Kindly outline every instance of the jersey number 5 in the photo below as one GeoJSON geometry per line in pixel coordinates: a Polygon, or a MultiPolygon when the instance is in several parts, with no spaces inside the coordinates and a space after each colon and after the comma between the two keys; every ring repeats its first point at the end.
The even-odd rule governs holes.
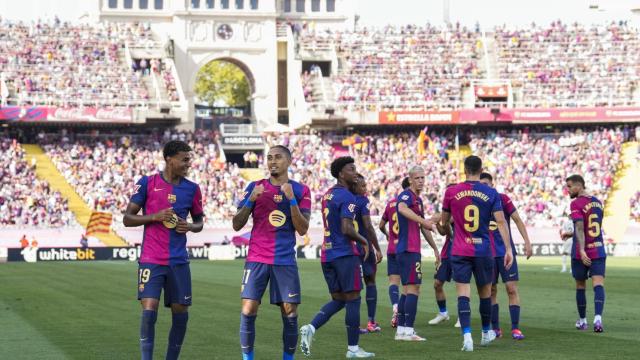
{"type": "Polygon", "coordinates": [[[590,214],[588,218],[588,235],[592,238],[596,238],[600,236],[601,232],[600,223],[598,220],[598,215],[596,214],[590,214]]]}
{"type": "Polygon", "coordinates": [[[478,207],[475,205],[467,205],[464,209],[464,217],[465,221],[464,225],[464,229],[469,232],[476,232],[479,228],[479,216],[480,212],[478,207]]]}

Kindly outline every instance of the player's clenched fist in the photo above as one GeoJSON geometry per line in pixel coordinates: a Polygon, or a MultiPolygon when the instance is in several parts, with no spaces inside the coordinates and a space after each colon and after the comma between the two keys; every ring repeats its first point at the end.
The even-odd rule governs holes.
{"type": "Polygon", "coordinates": [[[256,185],[250,195],[249,199],[251,202],[255,202],[260,195],[264,192],[264,186],[262,185],[256,185]]]}
{"type": "Polygon", "coordinates": [[[294,194],[293,189],[290,183],[286,183],[281,186],[281,190],[284,194],[288,200],[292,200],[294,198],[294,194]]]}
{"type": "Polygon", "coordinates": [[[166,208],[154,214],[153,215],[153,221],[158,222],[168,222],[172,221],[174,214],[174,212],[172,208],[166,208]]]}

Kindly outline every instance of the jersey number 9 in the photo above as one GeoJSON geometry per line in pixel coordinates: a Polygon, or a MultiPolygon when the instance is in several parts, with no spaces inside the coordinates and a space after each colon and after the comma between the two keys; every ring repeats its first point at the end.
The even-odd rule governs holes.
{"type": "Polygon", "coordinates": [[[479,216],[480,212],[478,207],[475,205],[467,205],[464,209],[464,220],[465,218],[464,229],[471,233],[477,231],[479,228],[479,216]]]}

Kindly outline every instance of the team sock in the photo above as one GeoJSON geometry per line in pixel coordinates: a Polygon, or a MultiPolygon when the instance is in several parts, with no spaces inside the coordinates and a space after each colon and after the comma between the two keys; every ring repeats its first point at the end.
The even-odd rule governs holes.
{"type": "Polygon", "coordinates": [[[157,318],[157,311],[149,310],[143,310],[141,319],[140,334],[140,344],[141,356],[142,360],[151,360],[153,356],[154,341],[155,333],[155,325],[157,318]]]}
{"type": "Polygon", "coordinates": [[[347,301],[345,307],[346,307],[345,322],[347,330],[348,346],[358,346],[360,330],[360,312],[361,298],[358,299],[347,301]]]}
{"type": "Polygon", "coordinates": [[[371,322],[375,322],[376,309],[377,303],[377,289],[375,284],[371,285],[366,285],[366,299],[368,314],[368,320],[371,322]]]}
{"type": "Polygon", "coordinates": [[[491,321],[492,329],[496,330],[499,329],[499,304],[494,304],[492,305],[491,316],[491,321]]]}
{"type": "Polygon", "coordinates": [[[417,311],[418,296],[414,294],[407,294],[405,302],[405,327],[413,329],[417,311]]]}
{"type": "Polygon", "coordinates": [[[586,318],[586,296],[585,289],[576,289],[576,303],[580,319],[581,318],[582,319],[586,318]]]}
{"type": "Polygon", "coordinates": [[[603,286],[602,285],[598,285],[594,287],[594,295],[595,311],[595,315],[599,315],[601,316],[603,312],[605,300],[605,291],[603,286]]]}
{"type": "Polygon", "coordinates": [[[471,333],[471,327],[470,322],[471,314],[470,305],[470,301],[469,297],[463,296],[458,296],[458,314],[460,322],[462,334],[471,333]]]}
{"type": "Polygon", "coordinates": [[[255,322],[257,315],[249,316],[241,313],[240,334],[240,340],[242,352],[252,359],[253,357],[253,350],[255,339],[255,322]]]}
{"type": "Polygon", "coordinates": [[[287,360],[287,355],[289,355],[292,360],[295,352],[298,340],[298,319],[297,315],[289,317],[284,316],[282,317],[283,325],[282,340],[283,338],[283,360],[287,360]]]}
{"type": "Polygon", "coordinates": [[[389,285],[389,287],[388,289],[390,301],[392,306],[395,305],[397,305],[399,300],[399,289],[397,285],[389,285]]]}
{"type": "Polygon", "coordinates": [[[511,305],[510,304],[509,309],[511,320],[511,326],[512,330],[517,329],[519,328],[520,310],[520,306],[518,305],[511,305]]]}
{"type": "Polygon", "coordinates": [[[187,311],[182,313],[172,313],[172,326],[170,330],[168,344],[166,359],[169,360],[177,360],[179,356],[182,345],[185,337],[189,315],[187,311]]]}
{"type": "Polygon", "coordinates": [[[405,325],[405,311],[406,295],[402,294],[399,299],[398,306],[398,327],[404,327],[405,325]]]}
{"type": "Polygon", "coordinates": [[[446,300],[437,300],[437,304],[439,309],[439,312],[443,314],[447,313],[446,300]]]}
{"type": "Polygon", "coordinates": [[[345,307],[345,302],[341,301],[333,300],[324,305],[321,309],[316,315],[310,324],[317,330],[322,326],[336,313],[345,307]]]}
{"type": "Polygon", "coordinates": [[[484,332],[491,330],[491,298],[489,297],[487,298],[481,298],[480,300],[479,311],[481,316],[482,330],[484,332]]]}

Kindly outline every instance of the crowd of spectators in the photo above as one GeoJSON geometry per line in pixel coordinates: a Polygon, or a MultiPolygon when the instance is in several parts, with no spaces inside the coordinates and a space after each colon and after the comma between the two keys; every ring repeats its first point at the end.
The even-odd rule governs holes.
{"type": "Polygon", "coordinates": [[[69,210],[67,200],[62,197],[60,193],[51,189],[48,182],[37,178],[35,173],[36,161],[27,159],[21,146],[15,139],[0,134],[0,227],[68,227],[77,226],[73,213],[69,210]]]}
{"type": "Polygon", "coordinates": [[[189,178],[200,184],[204,199],[203,204],[208,226],[218,225],[227,220],[235,213],[235,207],[246,181],[241,177],[237,166],[225,163],[216,142],[216,133],[208,131],[184,132],[168,132],[139,135],[98,137],[89,135],[80,137],[64,136],[59,139],[47,138],[44,148],[59,170],[76,191],[92,209],[111,212],[115,215],[114,224],[119,226],[123,211],[127,205],[135,182],[143,175],[149,175],[163,170],[162,145],[169,140],[179,139],[188,142],[194,150],[194,157],[189,178]]]}
{"type": "Polygon", "coordinates": [[[637,30],[625,21],[613,22],[603,25],[586,26],[578,23],[566,24],[558,20],[547,26],[533,25],[520,29],[511,29],[504,27],[497,27],[494,32],[500,78],[512,80],[514,87],[521,87],[521,92],[516,100],[521,101],[532,107],[564,107],[618,105],[629,105],[633,99],[634,92],[637,87],[640,73],[640,35],[637,30]]]}
{"type": "Polygon", "coordinates": [[[570,201],[564,179],[571,174],[581,174],[585,177],[587,191],[606,203],[607,197],[613,183],[613,178],[619,164],[623,134],[620,129],[602,129],[593,131],[572,130],[557,134],[539,135],[535,136],[525,132],[500,132],[474,137],[470,144],[472,151],[484,159],[486,170],[494,174],[499,191],[503,191],[512,198],[526,225],[539,227],[560,225],[569,213],[569,205],[570,201]]]}
{"type": "Polygon", "coordinates": [[[365,28],[354,31],[304,31],[299,38],[299,50],[312,52],[332,47],[336,50],[338,58],[338,70],[332,77],[337,106],[349,110],[389,108],[398,107],[424,109],[460,107],[462,100],[462,90],[471,80],[482,75],[477,63],[481,46],[477,32],[456,24],[450,24],[445,29],[429,25],[423,26],[408,25],[400,26],[387,26],[380,28],[365,28]]]}
{"type": "Polygon", "coordinates": [[[104,23],[89,25],[73,24],[56,20],[50,22],[40,21],[28,23],[4,20],[0,18],[0,70],[3,74],[9,91],[9,102],[21,105],[33,104],[66,106],[93,105],[132,105],[149,100],[149,92],[140,79],[142,74],[131,69],[123,60],[125,42],[142,42],[153,37],[150,29],[142,24],[104,23]]]}

